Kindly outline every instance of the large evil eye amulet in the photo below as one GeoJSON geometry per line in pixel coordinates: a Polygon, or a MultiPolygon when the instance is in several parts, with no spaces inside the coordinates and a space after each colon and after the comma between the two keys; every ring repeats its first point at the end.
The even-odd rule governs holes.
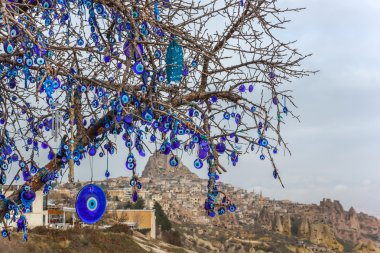
{"type": "Polygon", "coordinates": [[[88,184],[81,189],[77,196],[76,203],[76,211],[79,218],[85,223],[89,224],[93,224],[100,220],[104,213],[106,208],[106,197],[104,192],[99,186],[92,184],[88,184]]]}

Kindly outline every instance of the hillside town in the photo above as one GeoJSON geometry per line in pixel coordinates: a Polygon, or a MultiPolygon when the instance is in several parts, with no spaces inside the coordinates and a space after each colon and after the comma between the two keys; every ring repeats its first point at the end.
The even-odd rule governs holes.
{"type": "MultiPolygon", "coordinates": [[[[139,197],[143,202],[142,210],[131,210],[130,202],[132,194],[132,189],[129,184],[130,178],[126,177],[111,178],[105,181],[93,182],[105,189],[107,197],[107,214],[99,225],[106,226],[113,222],[123,222],[136,229],[146,229],[150,230],[149,237],[156,238],[157,231],[154,212],[154,203],[158,202],[171,221],[177,224],[177,229],[181,231],[188,244],[199,243],[202,237],[207,237],[208,241],[203,247],[213,249],[217,252],[222,249],[233,253],[241,242],[229,242],[225,245],[216,242],[222,236],[237,238],[244,240],[260,234],[269,236],[278,243],[292,244],[290,238],[294,239],[293,244],[297,247],[305,248],[311,252],[344,252],[347,247],[365,243],[378,247],[380,243],[380,221],[375,217],[362,213],[357,213],[353,207],[346,212],[338,200],[323,199],[319,204],[300,204],[285,200],[281,201],[269,199],[258,193],[220,182],[218,184],[221,190],[230,193],[238,208],[235,213],[227,213],[228,218],[221,216],[213,218],[208,217],[203,209],[206,191],[207,180],[200,178],[181,163],[176,168],[169,165],[169,157],[156,153],[150,157],[140,179],[144,187],[139,192],[139,197]]],[[[39,218],[30,218],[30,227],[42,225],[63,229],[73,226],[79,221],[75,214],[74,204],[77,192],[86,182],[58,184],[50,193],[48,197],[43,197],[41,193],[37,194],[37,203],[31,215],[39,218]]]]}

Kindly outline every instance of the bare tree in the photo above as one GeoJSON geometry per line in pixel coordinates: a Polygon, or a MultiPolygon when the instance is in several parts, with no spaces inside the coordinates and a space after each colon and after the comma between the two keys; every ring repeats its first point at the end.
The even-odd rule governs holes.
{"type": "Polygon", "coordinates": [[[19,204],[26,209],[21,194],[43,188],[46,195],[54,181],[69,167],[69,179],[73,181],[73,169],[86,155],[107,157],[115,152],[116,146],[108,136],[121,134],[129,153],[125,166],[133,172],[132,183],[137,200],[137,192],[141,185],[135,172],[136,163],[134,153],[143,156],[154,149],[171,156],[170,162],[174,167],[178,163],[177,152],[197,153],[198,158],[193,162],[196,168],[206,167],[209,171],[208,197],[205,207],[211,217],[216,207],[221,215],[226,207],[233,212],[235,207],[224,193],[219,194],[216,184],[217,174],[227,170],[220,158],[224,156],[235,166],[239,156],[252,150],[258,153],[261,159],[268,159],[274,167],[273,175],[280,180],[273,156],[280,149],[289,151],[280,131],[286,115],[298,118],[293,111],[295,105],[288,85],[293,78],[300,78],[313,72],[303,70],[299,63],[308,56],[298,52],[292,42],[283,42],[275,33],[290,21],[285,18],[287,13],[300,11],[302,9],[280,9],[275,0],[240,1],[236,0],[212,1],[181,0],[177,1],[77,0],[10,0],[1,2],[0,43],[4,46],[0,56],[0,115],[1,165],[4,182],[7,175],[7,168],[18,161],[19,165],[12,168],[18,171],[15,178],[7,178],[10,185],[22,175],[24,187],[2,201],[7,204],[0,207],[2,216],[16,212],[19,204]],[[48,150],[49,163],[41,166],[35,161],[42,149],[48,150]],[[60,144],[58,150],[53,147],[56,139],[60,144]]]}

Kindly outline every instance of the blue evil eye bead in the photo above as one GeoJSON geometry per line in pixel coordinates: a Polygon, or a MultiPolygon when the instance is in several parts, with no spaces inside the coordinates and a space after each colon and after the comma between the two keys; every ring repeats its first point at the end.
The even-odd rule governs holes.
{"type": "Polygon", "coordinates": [[[17,57],[16,61],[18,64],[22,64],[23,62],[23,58],[21,57],[17,57]]]}
{"type": "Polygon", "coordinates": [[[138,11],[133,11],[132,14],[132,18],[136,19],[139,15],[138,11]]]}
{"type": "Polygon", "coordinates": [[[230,113],[226,112],[225,111],[223,115],[224,119],[229,120],[230,118],[230,113]]]}
{"type": "Polygon", "coordinates": [[[278,100],[277,97],[273,97],[272,101],[274,105],[277,105],[278,104],[278,100]]]}
{"type": "Polygon", "coordinates": [[[196,159],[194,162],[194,167],[197,169],[201,169],[203,167],[203,163],[201,159],[196,159]]]}
{"type": "Polygon", "coordinates": [[[129,156],[128,154],[127,161],[129,163],[133,163],[135,160],[133,155],[131,153],[129,156]]]}
{"type": "Polygon", "coordinates": [[[273,174],[274,179],[277,179],[278,177],[278,173],[276,169],[275,171],[274,169],[273,174]]]}
{"type": "Polygon", "coordinates": [[[107,170],[106,169],[105,176],[107,178],[111,177],[110,176],[110,172],[107,170]]]}
{"type": "Polygon", "coordinates": [[[133,71],[138,75],[140,75],[144,73],[144,64],[143,66],[142,62],[138,61],[134,63],[133,67],[133,71]]]}
{"type": "Polygon", "coordinates": [[[262,153],[260,156],[260,160],[264,160],[265,158],[265,157],[262,153]]]}
{"type": "Polygon", "coordinates": [[[231,212],[235,212],[236,210],[236,206],[234,204],[230,204],[228,207],[228,210],[231,212]]]}
{"type": "MultiPolygon", "coordinates": [[[[46,17],[45,20],[45,26],[50,26],[52,22],[51,18],[50,17],[46,17]]],[[[54,35],[53,33],[51,36],[54,35]]]]}
{"type": "Polygon", "coordinates": [[[198,62],[195,60],[194,60],[191,62],[191,66],[194,68],[198,66],[198,62]]]}
{"type": "Polygon", "coordinates": [[[42,6],[45,8],[51,8],[52,7],[52,3],[51,0],[43,0],[42,2],[42,6]]]}
{"type": "Polygon", "coordinates": [[[132,144],[133,144],[131,140],[129,140],[125,142],[125,146],[128,148],[132,146],[132,144]]]}
{"type": "Polygon", "coordinates": [[[102,4],[98,3],[95,4],[95,9],[98,14],[101,15],[104,13],[104,6],[102,4]]]}
{"type": "Polygon", "coordinates": [[[38,172],[38,168],[36,166],[32,165],[30,170],[32,174],[34,174],[38,172]]]}
{"type": "Polygon", "coordinates": [[[252,85],[249,85],[248,91],[251,92],[253,92],[254,88],[255,87],[251,84],[252,85]]]}
{"type": "Polygon", "coordinates": [[[36,59],[36,63],[41,66],[41,64],[42,66],[45,62],[44,58],[40,57],[36,59]]]}
{"type": "Polygon", "coordinates": [[[162,154],[167,155],[170,153],[171,149],[170,144],[168,143],[164,143],[160,146],[160,150],[162,154]]]}
{"type": "Polygon", "coordinates": [[[8,168],[8,167],[7,163],[3,162],[1,164],[1,169],[3,170],[7,170],[8,168]]]}
{"type": "Polygon", "coordinates": [[[85,223],[89,224],[93,224],[100,220],[104,213],[106,209],[106,197],[103,191],[99,186],[92,184],[88,184],[81,189],[77,196],[76,201],[76,212],[79,218],[85,223]]]}
{"type": "Polygon", "coordinates": [[[9,220],[11,216],[10,217],[10,213],[6,212],[4,216],[5,219],[8,220],[9,220]]]}
{"type": "Polygon", "coordinates": [[[93,100],[91,105],[92,105],[93,108],[97,108],[99,105],[99,101],[97,100],[93,100]]]}
{"type": "Polygon", "coordinates": [[[128,170],[132,170],[135,169],[136,165],[134,162],[128,163],[127,161],[126,163],[126,167],[128,170]]]}
{"type": "Polygon", "coordinates": [[[218,209],[218,214],[221,215],[225,214],[225,209],[226,208],[222,207],[218,209]]]}
{"type": "Polygon", "coordinates": [[[275,79],[276,78],[276,74],[275,73],[271,71],[270,73],[269,71],[269,78],[271,79],[275,79]]]}
{"type": "Polygon", "coordinates": [[[27,67],[31,67],[33,64],[33,60],[30,58],[26,58],[25,61],[25,63],[27,67]]]}
{"type": "Polygon", "coordinates": [[[288,109],[289,108],[285,107],[284,106],[283,111],[286,115],[288,113],[288,109]]]}
{"type": "Polygon", "coordinates": [[[193,134],[193,141],[194,143],[198,143],[199,141],[199,137],[196,133],[194,136],[193,134]]]}
{"type": "Polygon", "coordinates": [[[25,162],[23,161],[19,161],[19,166],[22,168],[26,167],[25,166],[25,162]]]}
{"type": "Polygon", "coordinates": [[[153,113],[151,109],[150,108],[146,109],[143,113],[142,116],[146,121],[151,122],[153,119],[153,113]]]}
{"type": "Polygon", "coordinates": [[[256,111],[256,107],[254,106],[252,106],[250,110],[252,113],[256,111]]]}
{"type": "Polygon", "coordinates": [[[170,165],[170,166],[175,167],[177,167],[179,163],[178,159],[176,159],[178,158],[174,156],[172,157],[171,157],[169,161],[170,165]]]}
{"type": "Polygon", "coordinates": [[[8,42],[6,42],[3,44],[4,50],[7,54],[12,54],[14,52],[15,46],[13,43],[6,41],[8,42]]]}
{"type": "Polygon", "coordinates": [[[161,51],[158,49],[156,50],[155,51],[154,55],[156,59],[161,59],[162,55],[161,51]]]}
{"type": "Polygon", "coordinates": [[[10,30],[10,35],[13,39],[14,38],[18,36],[20,32],[19,33],[19,28],[17,26],[13,26],[10,30]]]}
{"type": "Polygon", "coordinates": [[[259,145],[263,147],[265,147],[269,144],[268,143],[267,139],[263,138],[260,138],[259,141],[259,145]]]}
{"type": "Polygon", "coordinates": [[[236,114],[235,117],[235,122],[238,126],[240,124],[241,120],[241,115],[240,114],[236,114]]]}
{"type": "Polygon", "coordinates": [[[5,229],[3,229],[1,233],[3,238],[7,238],[9,234],[9,232],[5,229]]]}
{"type": "Polygon", "coordinates": [[[274,154],[277,154],[278,151],[277,148],[274,148],[273,151],[274,154]]]}
{"type": "Polygon", "coordinates": [[[77,41],[77,45],[79,46],[83,46],[84,44],[84,40],[81,38],[80,37],[77,41]]]}
{"type": "Polygon", "coordinates": [[[161,73],[157,75],[157,80],[160,82],[158,83],[162,83],[165,79],[165,75],[164,75],[161,73]]]}
{"type": "Polygon", "coordinates": [[[120,99],[123,106],[125,106],[129,101],[129,97],[127,93],[126,92],[122,92],[120,96],[120,99]]]}
{"type": "Polygon", "coordinates": [[[225,144],[222,142],[221,142],[216,145],[216,149],[218,153],[223,154],[225,152],[226,148],[225,144]]]}
{"type": "Polygon", "coordinates": [[[3,172],[1,172],[0,177],[0,183],[1,185],[5,185],[7,180],[6,174],[3,172]]]}
{"type": "Polygon", "coordinates": [[[208,214],[211,218],[215,217],[216,214],[215,213],[213,210],[209,210],[208,214]]]}

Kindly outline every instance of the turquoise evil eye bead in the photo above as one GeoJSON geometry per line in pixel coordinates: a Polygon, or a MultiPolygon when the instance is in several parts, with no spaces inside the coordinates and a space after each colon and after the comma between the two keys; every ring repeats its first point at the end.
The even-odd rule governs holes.
{"type": "Polygon", "coordinates": [[[129,97],[127,93],[126,92],[122,92],[120,96],[120,99],[123,106],[125,106],[129,101],[129,97]]]}
{"type": "Polygon", "coordinates": [[[40,57],[36,59],[36,63],[41,66],[41,64],[42,66],[45,62],[44,58],[40,57]]]}
{"type": "Polygon", "coordinates": [[[203,163],[201,159],[196,159],[194,162],[194,167],[197,169],[201,169],[203,167],[203,163]]]}
{"type": "Polygon", "coordinates": [[[232,204],[228,206],[228,210],[231,212],[235,212],[236,210],[236,206],[233,204],[232,204]]]}
{"type": "Polygon", "coordinates": [[[138,61],[136,62],[135,62],[133,66],[133,71],[136,73],[134,74],[140,75],[144,73],[144,66],[142,62],[138,61]]]}
{"type": "Polygon", "coordinates": [[[177,167],[179,163],[178,159],[176,159],[178,158],[174,156],[172,157],[171,157],[169,162],[172,167],[177,167]]]}
{"type": "Polygon", "coordinates": [[[154,55],[156,59],[161,59],[162,55],[161,51],[158,49],[156,50],[155,51],[154,55]]]}
{"type": "Polygon", "coordinates": [[[6,42],[3,44],[4,50],[7,54],[12,54],[14,52],[15,46],[13,43],[6,41],[8,42],[6,42]]]}
{"type": "Polygon", "coordinates": [[[268,143],[267,139],[263,138],[260,138],[259,141],[259,145],[263,147],[265,147],[269,144],[268,143]]]}

